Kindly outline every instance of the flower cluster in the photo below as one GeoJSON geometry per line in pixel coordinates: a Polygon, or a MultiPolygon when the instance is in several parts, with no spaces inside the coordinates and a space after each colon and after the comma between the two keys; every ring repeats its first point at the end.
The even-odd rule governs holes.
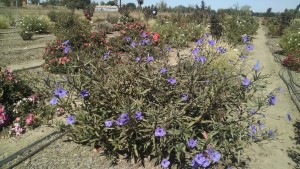
{"type": "Polygon", "coordinates": [[[5,106],[0,103],[0,127],[6,126],[7,125],[9,121],[8,116],[5,111],[5,106]]]}
{"type": "MultiPolygon", "coordinates": [[[[123,113],[117,118],[116,123],[118,126],[122,126],[126,124],[130,121],[130,118],[128,113],[123,113]]],[[[140,111],[136,111],[135,114],[135,119],[140,120],[144,119],[143,118],[142,112],[140,111]]],[[[104,123],[105,127],[111,127],[113,125],[114,121],[112,120],[106,120],[104,123]]]]}
{"type": "Polygon", "coordinates": [[[25,131],[25,128],[21,127],[20,122],[19,124],[20,119],[18,117],[13,124],[14,125],[10,128],[9,133],[10,135],[14,135],[13,134],[17,136],[21,136],[25,131]]]}
{"type": "Polygon", "coordinates": [[[196,155],[192,161],[192,166],[195,168],[201,167],[205,168],[210,166],[211,163],[215,163],[219,162],[219,161],[221,158],[221,154],[217,151],[215,151],[211,148],[208,149],[203,152],[196,155]]]}
{"type": "Polygon", "coordinates": [[[12,81],[14,76],[12,70],[10,69],[5,69],[6,76],[7,80],[11,81],[11,79],[12,81]]]}

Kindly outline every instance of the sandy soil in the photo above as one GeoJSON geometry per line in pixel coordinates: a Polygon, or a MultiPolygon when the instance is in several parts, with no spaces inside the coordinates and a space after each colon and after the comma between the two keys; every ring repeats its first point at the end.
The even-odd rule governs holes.
{"type": "Polygon", "coordinates": [[[283,87],[283,92],[277,94],[277,102],[275,106],[271,106],[266,109],[263,113],[266,115],[265,122],[266,127],[272,129],[278,129],[278,134],[276,140],[269,141],[265,141],[262,145],[254,144],[246,150],[246,153],[251,162],[248,168],[255,169],[287,169],[294,168],[296,164],[288,155],[288,150],[295,145],[296,142],[294,138],[295,134],[293,124],[299,116],[299,112],[294,104],[291,99],[286,86],[277,73],[283,68],[280,64],[274,61],[274,58],[266,44],[268,40],[265,35],[265,31],[261,25],[253,42],[254,44],[254,52],[250,55],[250,59],[249,63],[254,65],[258,59],[263,67],[263,74],[271,74],[269,80],[269,84],[266,93],[267,94],[275,90],[279,87],[283,87]],[[287,119],[287,114],[289,111],[291,114],[292,120],[290,123],[287,119]]]}

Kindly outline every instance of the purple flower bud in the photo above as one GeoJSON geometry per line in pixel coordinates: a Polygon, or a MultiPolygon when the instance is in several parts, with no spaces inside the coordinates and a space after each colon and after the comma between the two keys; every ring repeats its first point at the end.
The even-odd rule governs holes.
{"type": "Polygon", "coordinates": [[[248,87],[250,84],[251,83],[250,80],[248,80],[245,76],[242,80],[242,84],[246,87],[248,87]]]}
{"type": "Polygon", "coordinates": [[[260,66],[259,61],[257,61],[253,68],[254,71],[258,71],[260,68],[260,66]]]}

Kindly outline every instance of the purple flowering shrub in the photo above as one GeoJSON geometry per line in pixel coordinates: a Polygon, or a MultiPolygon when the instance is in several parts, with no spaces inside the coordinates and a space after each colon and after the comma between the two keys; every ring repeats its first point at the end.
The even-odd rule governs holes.
{"type": "MultiPolygon", "coordinates": [[[[265,76],[261,75],[261,69],[258,61],[249,71],[240,58],[241,54],[234,51],[232,47],[220,41],[216,42],[207,35],[198,39],[195,45],[187,57],[180,56],[175,65],[168,65],[168,57],[160,57],[151,52],[151,45],[138,49],[139,43],[132,45],[134,37],[127,37],[123,40],[128,44],[129,52],[122,56],[109,51],[96,59],[78,61],[78,73],[66,75],[64,82],[65,86],[55,86],[55,90],[49,99],[50,103],[53,107],[65,107],[69,114],[67,121],[71,128],[69,135],[73,141],[103,148],[107,154],[117,157],[120,153],[128,158],[142,159],[148,157],[155,158],[165,168],[171,165],[176,165],[187,168],[192,166],[196,168],[218,166],[227,166],[237,161],[244,145],[252,141],[258,141],[275,136],[275,132],[263,130],[263,119],[259,119],[259,112],[266,104],[275,105],[276,97],[273,93],[258,102],[255,93],[262,89],[265,76]]],[[[142,39],[147,41],[147,35],[142,34],[142,39]]],[[[162,52],[167,56],[169,52],[162,52]]]]}

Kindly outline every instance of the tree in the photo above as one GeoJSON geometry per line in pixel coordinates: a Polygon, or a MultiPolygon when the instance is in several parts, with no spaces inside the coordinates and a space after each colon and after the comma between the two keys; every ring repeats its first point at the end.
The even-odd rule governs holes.
{"type": "Polygon", "coordinates": [[[34,4],[39,4],[40,0],[31,0],[31,3],[34,4]]]}
{"type": "Polygon", "coordinates": [[[272,8],[268,8],[266,14],[264,14],[268,17],[272,17],[274,13],[272,13],[272,8]]]}
{"type": "Polygon", "coordinates": [[[251,6],[247,5],[243,5],[240,9],[242,9],[240,10],[246,13],[246,14],[251,15],[252,14],[251,10],[251,6]]]}
{"type": "Polygon", "coordinates": [[[137,0],[137,1],[139,5],[140,8],[143,4],[144,2],[144,0],[137,0]]]}
{"type": "Polygon", "coordinates": [[[57,0],[47,0],[47,3],[53,6],[55,6],[60,2],[57,0]]]}
{"type": "Polygon", "coordinates": [[[201,9],[202,11],[205,10],[205,2],[202,0],[201,3],[201,9]]]}
{"type": "Polygon", "coordinates": [[[167,3],[163,0],[162,0],[156,5],[159,10],[163,12],[166,12],[167,10],[167,3]]]}
{"type": "MultiPolygon", "coordinates": [[[[5,6],[9,7],[12,6],[16,6],[16,0],[0,0],[0,2],[2,2],[5,6]]],[[[17,3],[18,7],[22,6],[22,0],[17,0],[17,3]]]]}
{"type": "Polygon", "coordinates": [[[128,3],[127,5],[126,3],[126,7],[132,10],[136,9],[136,5],[133,3],[128,3]]]}
{"type": "Polygon", "coordinates": [[[100,5],[105,5],[105,3],[106,2],[102,1],[101,0],[100,5]]]}
{"type": "Polygon", "coordinates": [[[110,1],[105,4],[111,6],[116,6],[118,4],[114,1],[110,1]]]}
{"type": "Polygon", "coordinates": [[[67,7],[68,8],[73,10],[76,9],[83,9],[92,2],[90,1],[92,0],[66,0],[65,3],[65,4],[67,7]]]}

